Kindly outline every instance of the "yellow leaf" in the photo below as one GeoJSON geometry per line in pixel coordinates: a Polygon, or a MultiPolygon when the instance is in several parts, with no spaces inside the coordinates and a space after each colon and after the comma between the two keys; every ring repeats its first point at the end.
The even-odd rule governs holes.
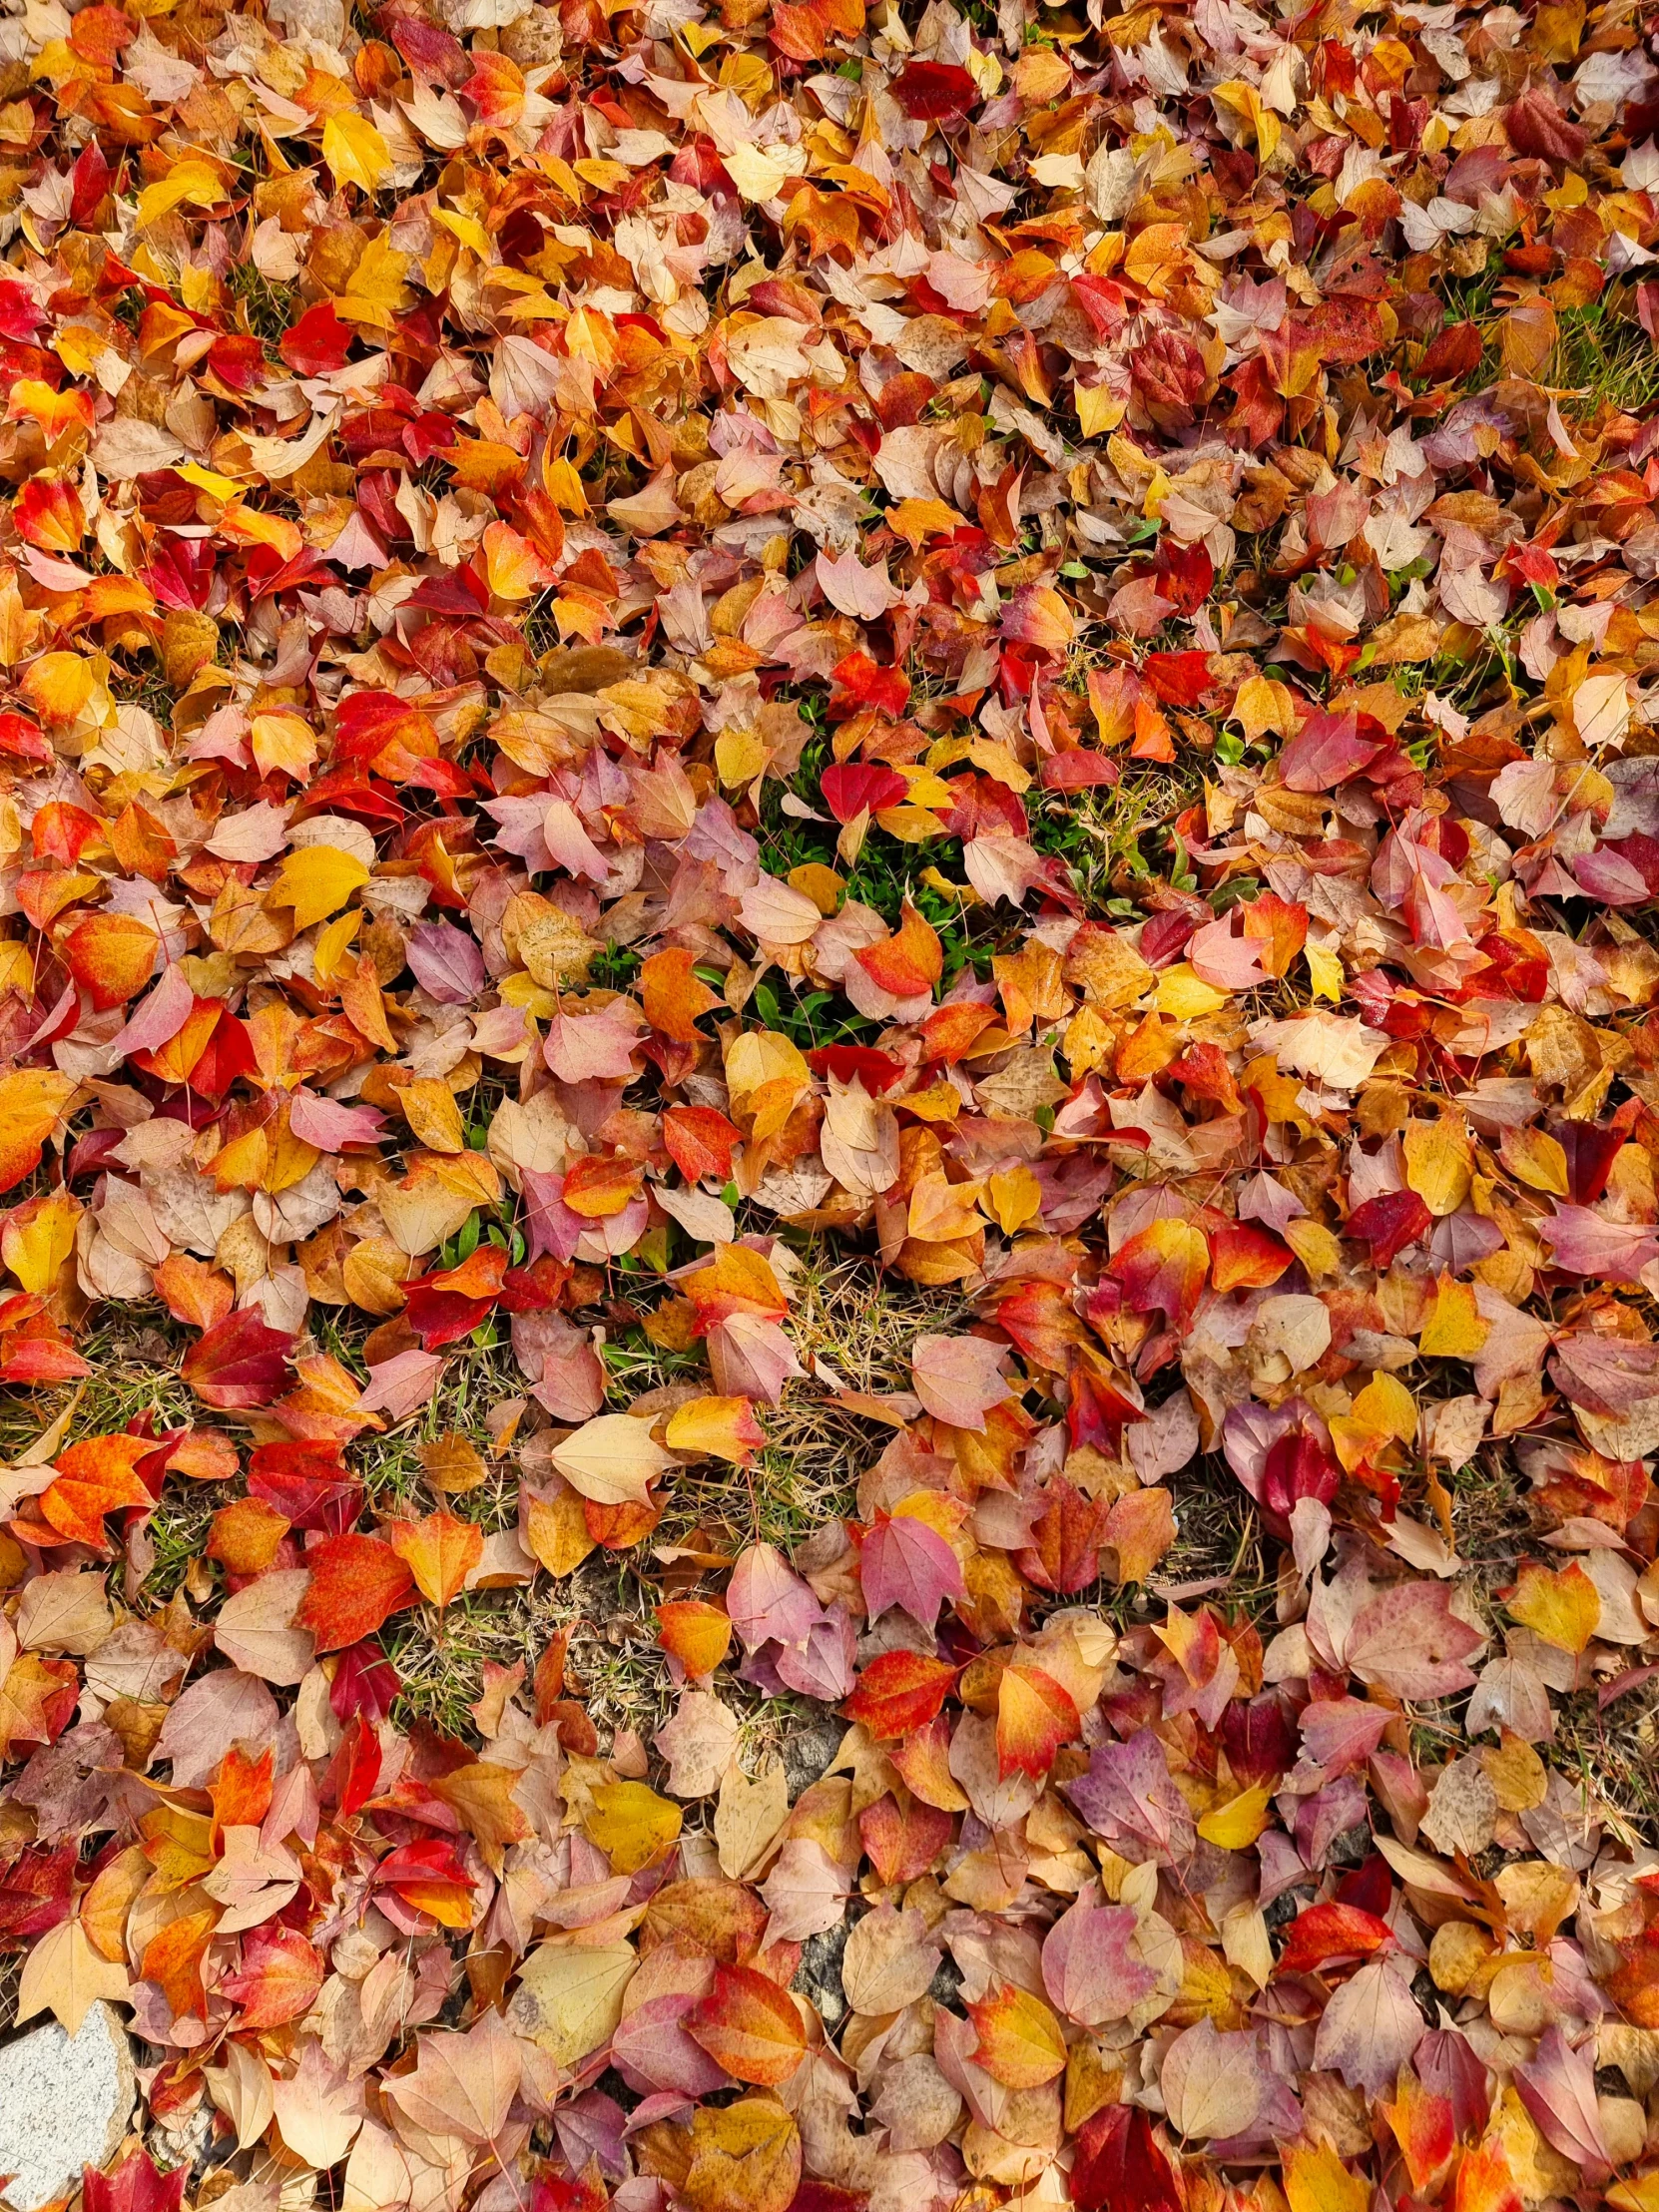
{"type": "Polygon", "coordinates": [[[546,459],[543,464],[543,482],[549,496],[562,511],[581,517],[587,515],[588,509],[585,487],[572,462],[567,458],[560,456],[546,459]]]}
{"type": "Polygon", "coordinates": [[[1457,1211],[1467,1198],[1472,1175],[1472,1151],[1466,1131],[1448,1115],[1432,1122],[1414,1120],[1407,1126],[1402,1143],[1409,1187],[1422,1199],[1432,1215],[1443,1218],[1457,1211]]]}
{"type": "Polygon", "coordinates": [[[308,778],[316,760],[318,741],[301,716],[290,710],[259,713],[253,717],[250,740],[256,763],[264,774],[278,772],[297,782],[308,778]]]}
{"type": "Polygon", "coordinates": [[[1371,2185],[1362,2177],[1351,2172],[1328,2144],[1312,2145],[1298,2142],[1285,2148],[1284,2189],[1292,2212],[1368,2212],[1372,2197],[1371,2185]]]}
{"type": "Polygon", "coordinates": [[[1079,383],[1074,386],[1075,405],[1081,434],[1086,438],[1094,438],[1116,429],[1123,420],[1127,403],[1104,385],[1084,385],[1079,383]]]}
{"type": "Polygon", "coordinates": [[[1314,996],[1337,1004],[1341,1002],[1344,985],[1344,969],[1340,955],[1330,946],[1310,941],[1304,946],[1304,954],[1310,975],[1314,996]]]}
{"type": "Polygon", "coordinates": [[[1255,675],[1243,682],[1234,698],[1233,717],[1242,724],[1248,743],[1253,744],[1269,731],[1284,737],[1294,733],[1297,718],[1294,700],[1288,687],[1281,682],[1255,675]]]}
{"type": "MultiPolygon", "coordinates": [[[[1043,1197],[1042,1187],[1028,1166],[1021,1164],[1008,1171],[992,1175],[987,1181],[983,1204],[1005,1235],[1013,1235],[1037,1219],[1041,1212],[1043,1197]]],[[[941,1085],[953,1099],[958,1095],[941,1085]]]]}
{"type": "Polygon", "coordinates": [[[1395,1437],[1408,1447],[1414,1439],[1417,1421],[1417,1405],[1409,1390],[1393,1376],[1380,1372],[1374,1374],[1372,1381],[1354,1399],[1353,1416],[1395,1437]]]}
{"type": "Polygon", "coordinates": [[[236,498],[241,488],[235,480],[195,462],[177,464],[176,472],[186,481],[218,498],[228,500],[236,498]]]}
{"type": "Polygon", "coordinates": [[[1512,1618],[1531,1628],[1547,1645],[1575,1654],[1583,1652],[1599,1626],[1602,1608],[1599,1590],[1576,1560],[1557,1573],[1532,1560],[1522,1565],[1514,1591],[1502,1601],[1512,1618]]]}
{"type": "Polygon", "coordinates": [[[1197,1019],[1216,1012],[1229,1003],[1229,994],[1206,983],[1189,963],[1180,962],[1159,974],[1156,1005],[1159,1011],[1180,1020],[1197,1019]]]}
{"type": "Polygon", "coordinates": [[[365,193],[372,196],[391,175],[394,165],[388,144],[377,127],[352,109],[327,116],[323,129],[322,156],[337,185],[355,185],[365,193]]]}
{"type": "Polygon", "coordinates": [[[1239,81],[1229,81],[1210,88],[1213,102],[1239,116],[1249,127],[1256,141],[1259,160],[1264,165],[1271,159],[1280,142],[1281,128],[1277,115],[1264,105],[1256,88],[1239,81]]]}
{"type": "Polygon", "coordinates": [[[361,909],[353,908],[338,915],[320,930],[313,947],[312,968],[317,981],[324,985],[336,982],[343,971],[344,956],[354,941],[363,917],[361,909]]]}
{"type": "Polygon", "coordinates": [[[73,1255],[82,1206],[68,1190],[59,1188],[16,1210],[7,1218],[0,1244],[3,1261],[26,1293],[47,1295],[73,1255]]]}
{"type": "Polygon", "coordinates": [[[487,263],[492,259],[492,243],[488,233],[476,218],[440,207],[432,207],[432,219],[487,263]]]}
{"type": "Polygon", "coordinates": [[[1455,1280],[1449,1273],[1441,1274],[1418,1342],[1422,1356],[1471,1360],[1480,1353],[1489,1335],[1491,1325],[1480,1315],[1472,1286],[1455,1280]]]}
{"type": "Polygon", "coordinates": [[[77,653],[54,650],[32,661],[23,675],[20,687],[25,698],[47,722],[65,724],[75,721],[92,703],[96,682],[94,663],[77,653]]]}
{"type": "Polygon", "coordinates": [[[1503,1165],[1520,1182],[1532,1189],[1560,1198],[1568,1196],[1569,1183],[1565,1151],[1559,1141],[1542,1130],[1527,1128],[1507,1128],[1502,1133],[1499,1149],[1503,1165]]]}
{"type": "Polygon", "coordinates": [[[561,1487],[554,1493],[543,1495],[524,1492],[524,1539],[540,1564],[557,1579],[573,1573],[597,1544],[588,1527],[580,1494],[568,1487],[561,1487]]]}
{"type": "Polygon", "coordinates": [[[1337,1275],[1342,1262],[1341,1242],[1329,1228],[1309,1218],[1290,1222],[1282,1234],[1313,1282],[1320,1282],[1337,1275]]]}
{"type": "Polygon", "coordinates": [[[770,757],[770,752],[759,732],[752,728],[723,730],[716,741],[715,758],[717,772],[724,787],[734,789],[750,784],[763,775],[770,757]]]}
{"type": "Polygon", "coordinates": [[[165,215],[184,205],[206,208],[218,205],[228,197],[225,186],[218,172],[204,159],[193,157],[177,162],[166,176],[147,186],[138,198],[137,223],[140,229],[147,228],[165,215]]]}
{"type": "Polygon", "coordinates": [[[466,1147],[465,1131],[457,1104],[448,1084],[433,1076],[408,1082],[398,1094],[399,1103],[411,1129],[422,1145],[432,1152],[451,1156],[460,1154],[466,1147]]]}
{"type": "Polygon", "coordinates": [[[408,310],[413,297],[403,281],[411,257],[391,247],[383,235],[368,241],[349,280],[348,290],[335,301],[336,312],[344,319],[383,329],[391,329],[395,315],[408,310]]]}
{"type": "Polygon", "coordinates": [[[581,1825],[589,1841],[610,1859],[614,1873],[631,1875],[661,1858],[679,1838],[683,1817],[680,1807],[663,1798],[642,1782],[624,1781],[600,1786],[593,1791],[592,1807],[581,1825]]]}
{"type": "Polygon", "coordinates": [[[766,1440],[748,1396],[705,1395],[676,1408],[669,1420],[665,1436],[671,1449],[705,1453],[741,1466],[749,1464],[766,1440]]]}
{"type": "Polygon", "coordinates": [[[1266,1784],[1257,1784],[1224,1805],[1215,1808],[1198,1822],[1198,1834],[1205,1840],[1224,1850],[1245,1850],[1256,1842],[1271,1823],[1271,1790],[1266,1784]]]}
{"type": "Polygon", "coordinates": [[[331,845],[315,844],[288,854],[266,895],[265,903],[270,908],[291,907],[296,929],[302,930],[334,914],[369,878],[369,870],[360,859],[331,845]]]}
{"type": "Polygon", "coordinates": [[[571,2067],[609,2041],[619,2023],[624,1993],[638,1966],[638,1954],[626,1943],[586,1945],[572,1942],[548,1942],[531,1952],[520,1970],[520,1991],[513,2004],[514,2025],[520,2026],[562,2066],[571,2067]]]}

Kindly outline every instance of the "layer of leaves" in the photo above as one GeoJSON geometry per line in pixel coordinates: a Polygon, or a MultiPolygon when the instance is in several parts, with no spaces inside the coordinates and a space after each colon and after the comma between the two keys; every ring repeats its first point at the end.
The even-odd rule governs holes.
{"type": "Polygon", "coordinates": [[[1659,1190],[1656,315],[1659,76],[1628,8],[1321,11],[801,0],[383,0],[35,5],[8,19],[0,596],[0,1377],[33,1443],[0,1472],[0,1925],[23,2022],[121,2005],[141,2046],[144,2138],[81,2186],[83,2212],[903,2212],[1073,2203],[1083,2212],[1659,2207],[1659,1860],[1561,1742],[1635,1713],[1659,1663],[1659,1190]],[[434,1656],[504,1594],[563,1586],[593,1556],[656,1622],[672,1715],[600,1730],[560,1634],[483,1675],[444,1729],[412,1720],[393,1655],[434,1656]],[[802,1322],[816,1240],[928,1315],[890,1388],[849,1387],[851,1353],[802,1322]],[[181,1349],[156,1407],[106,1419],[89,1350],[104,1310],[133,1307],[181,1349]],[[766,1490],[802,1443],[837,1454],[844,1510],[762,1541],[766,1490]],[[495,1362],[520,1382],[463,1435],[439,1432],[444,1379],[495,1362]],[[1233,1575],[1181,1575],[1173,1549],[1221,1480],[1233,1575]],[[840,1716],[809,1779],[771,1753],[807,1703],[840,1716]]]}

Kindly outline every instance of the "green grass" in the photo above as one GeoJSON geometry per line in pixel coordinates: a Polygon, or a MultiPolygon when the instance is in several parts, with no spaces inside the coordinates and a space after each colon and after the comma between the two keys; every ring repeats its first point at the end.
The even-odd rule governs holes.
{"type": "Polygon", "coordinates": [[[1628,291],[1628,286],[1614,286],[1613,291],[1587,306],[1560,311],[1556,346],[1539,381],[1572,394],[1562,411],[1573,419],[1589,418],[1606,405],[1630,414],[1643,414],[1659,397],[1659,352],[1631,312],[1619,312],[1617,294],[1628,291]]]}
{"type": "Polygon", "coordinates": [[[276,347],[300,308],[296,286],[278,287],[263,275],[250,255],[235,264],[230,278],[230,292],[243,311],[249,333],[259,339],[269,359],[275,362],[280,358],[276,347]]]}

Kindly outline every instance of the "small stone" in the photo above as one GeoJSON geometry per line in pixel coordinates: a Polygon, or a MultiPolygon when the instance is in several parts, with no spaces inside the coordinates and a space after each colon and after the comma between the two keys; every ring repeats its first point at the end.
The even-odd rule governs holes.
{"type": "Polygon", "coordinates": [[[74,2039],[56,2021],[26,2033],[0,2049],[0,2175],[13,2177],[0,2189],[0,2203],[16,2212],[33,2212],[78,2184],[84,2166],[104,2167],[125,2138],[136,2097],[137,2084],[128,2036],[108,2003],[91,2004],[74,2039]]]}

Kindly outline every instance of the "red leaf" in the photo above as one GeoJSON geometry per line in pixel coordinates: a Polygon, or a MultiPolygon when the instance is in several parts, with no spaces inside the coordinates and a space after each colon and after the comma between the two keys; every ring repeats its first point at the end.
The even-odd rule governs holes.
{"type": "Polygon", "coordinates": [[[288,1365],[296,1340],[292,1334],[271,1329],[256,1309],[240,1309],[209,1329],[186,1354],[181,1373],[204,1402],[221,1409],[236,1410],[268,1405],[287,1384],[288,1365]]]}
{"type": "Polygon", "coordinates": [[[840,1709],[846,1718],[862,1723],[877,1741],[905,1737],[927,1725],[940,1710],[958,1671],[945,1662],[901,1649],[880,1654],[865,1668],[840,1709]]]}
{"type": "Polygon", "coordinates": [[[939,121],[967,115],[978,102],[981,95],[967,69],[947,64],[918,61],[908,64],[891,86],[893,96],[911,121],[939,121]]]}
{"type": "Polygon", "coordinates": [[[1306,1909],[1292,1923],[1275,1970],[1284,1973],[1308,1971],[1338,1957],[1367,1958],[1395,1941],[1387,1923],[1352,1905],[1329,1903],[1306,1909]]]}
{"type": "Polygon", "coordinates": [[[1077,2212],[1184,2212],[1183,2202],[1170,2162],[1153,2137],[1150,2119],[1142,2106],[1114,2104],[1092,2115],[1077,2133],[1071,2177],[1071,2197],[1077,2212]]]}

